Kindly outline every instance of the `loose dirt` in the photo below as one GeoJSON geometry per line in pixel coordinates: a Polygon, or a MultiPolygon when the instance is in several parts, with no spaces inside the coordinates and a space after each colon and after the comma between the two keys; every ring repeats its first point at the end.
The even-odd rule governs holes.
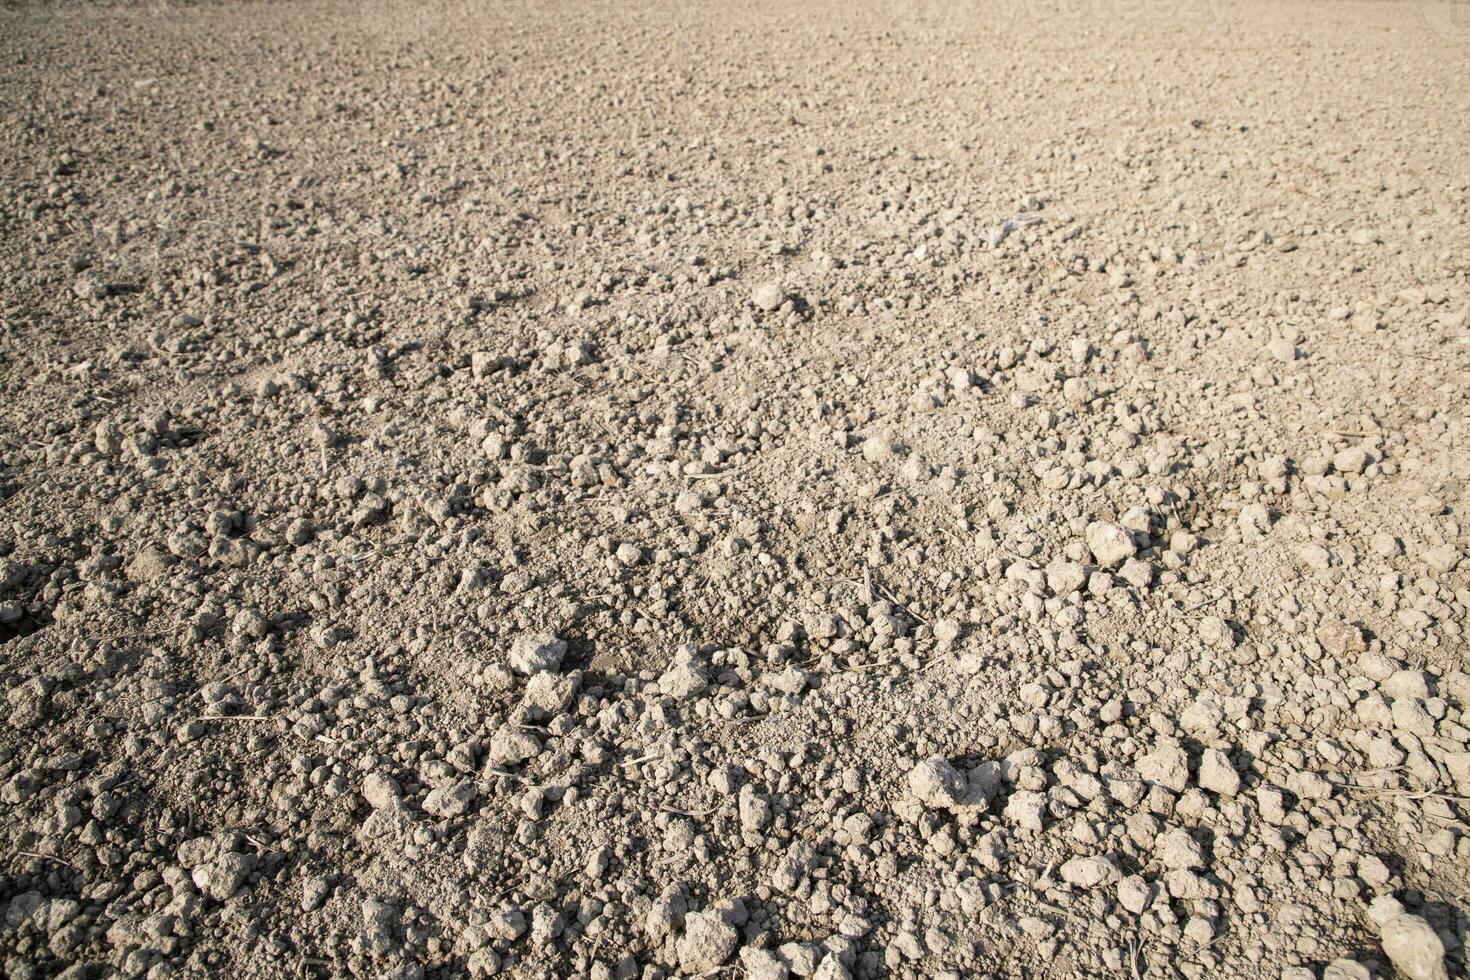
{"type": "Polygon", "coordinates": [[[8,977],[134,977],[1090,977],[1438,978],[1462,973],[1470,899],[1470,675],[1466,671],[1470,344],[1470,6],[1400,2],[1085,0],[756,3],[338,3],[22,5],[0,11],[0,949],[8,977]]]}

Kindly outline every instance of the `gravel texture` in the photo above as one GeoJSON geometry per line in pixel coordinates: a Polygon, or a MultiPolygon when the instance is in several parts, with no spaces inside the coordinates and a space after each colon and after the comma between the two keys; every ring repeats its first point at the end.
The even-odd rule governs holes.
{"type": "Polygon", "coordinates": [[[1464,974],[1470,871],[1470,673],[1466,673],[1470,480],[1470,6],[1347,0],[643,3],[359,3],[11,6],[0,11],[0,952],[7,977],[817,977],[1441,978],[1464,974]]]}

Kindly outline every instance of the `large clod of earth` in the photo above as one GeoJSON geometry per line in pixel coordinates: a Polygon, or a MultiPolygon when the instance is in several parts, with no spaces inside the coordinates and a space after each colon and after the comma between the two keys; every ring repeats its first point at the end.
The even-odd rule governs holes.
{"type": "Polygon", "coordinates": [[[1414,0],[972,0],[87,2],[32,0],[0,7],[0,961],[8,978],[876,978],[1437,979],[1465,975],[1470,905],[1470,3],[1414,0]]]}

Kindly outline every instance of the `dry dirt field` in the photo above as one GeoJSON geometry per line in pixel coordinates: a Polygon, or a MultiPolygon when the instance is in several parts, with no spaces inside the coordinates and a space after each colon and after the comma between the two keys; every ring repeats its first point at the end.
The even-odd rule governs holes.
{"type": "Polygon", "coordinates": [[[1470,397],[1470,4],[1335,0],[395,1],[0,6],[0,955],[6,977],[736,978],[1441,978],[1465,974],[1470,905],[1470,397]]]}

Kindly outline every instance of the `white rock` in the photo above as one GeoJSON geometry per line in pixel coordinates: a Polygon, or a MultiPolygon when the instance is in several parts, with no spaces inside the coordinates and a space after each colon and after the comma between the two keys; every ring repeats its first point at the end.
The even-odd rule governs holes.
{"type": "Polygon", "coordinates": [[[1153,581],[1155,570],[1154,566],[1149,562],[1129,557],[1118,571],[1118,576],[1138,590],[1146,589],[1153,581]]]}
{"type": "Polygon", "coordinates": [[[1074,404],[1081,405],[1088,403],[1096,397],[1096,387],[1090,379],[1079,377],[1070,377],[1063,383],[1063,395],[1066,400],[1074,404]]]}
{"type": "Polygon", "coordinates": [[[1205,864],[1204,853],[1200,846],[1187,831],[1181,828],[1174,828],[1167,831],[1158,838],[1156,845],[1156,856],[1165,867],[1171,870],[1182,870],[1203,868],[1205,864]]]}
{"type": "Polygon", "coordinates": [[[649,937],[657,942],[681,928],[685,920],[687,904],[682,892],[677,886],[668,886],[650,908],[645,918],[645,929],[649,937]]]}
{"type": "Polygon", "coordinates": [[[785,298],[784,292],[779,284],[775,282],[766,282],[754,287],[751,296],[751,301],[758,309],[768,312],[773,311],[780,307],[785,298]]]}
{"type": "Polygon", "coordinates": [[[1372,980],[1371,971],[1363,964],[1351,959],[1341,958],[1328,964],[1324,969],[1321,980],[1372,980]]]}
{"type": "Polygon", "coordinates": [[[1422,738],[1432,738],[1435,734],[1435,726],[1433,718],[1428,714],[1423,703],[1413,698],[1397,698],[1391,704],[1391,714],[1393,727],[1401,731],[1406,731],[1422,738]]]}
{"type": "Polygon", "coordinates": [[[660,693],[678,699],[688,698],[703,691],[707,686],[708,682],[702,670],[693,664],[690,660],[681,658],[660,676],[658,683],[660,693]]]}
{"type": "Polygon", "coordinates": [[[739,944],[739,933],[715,912],[689,913],[685,918],[685,933],[677,940],[676,947],[680,968],[687,973],[698,973],[719,967],[729,958],[739,944]]]}
{"type": "Polygon", "coordinates": [[[477,793],[475,783],[464,781],[436,788],[426,795],[422,808],[429,814],[445,818],[463,815],[468,811],[477,793]]]}
{"type": "Polygon", "coordinates": [[[1171,742],[1165,742],[1156,747],[1152,752],[1139,758],[1136,763],[1136,768],[1140,776],[1149,783],[1156,784],[1175,792],[1181,792],[1189,786],[1188,756],[1179,745],[1171,742]]]}
{"type": "Polygon", "coordinates": [[[575,673],[564,675],[547,672],[540,672],[531,675],[526,682],[522,703],[538,718],[553,716],[567,709],[579,690],[581,678],[575,673]]]}
{"type": "Polygon", "coordinates": [[[1333,789],[1332,783],[1320,774],[1309,770],[1299,770],[1290,774],[1286,780],[1288,788],[1299,798],[1303,800],[1325,800],[1331,797],[1333,789]]]}
{"type": "Polygon", "coordinates": [[[1142,914],[1152,902],[1153,890],[1145,880],[1139,875],[1129,875],[1119,880],[1117,890],[1119,903],[1125,910],[1135,915],[1142,914]]]}
{"type": "Polygon", "coordinates": [[[1179,723],[1186,731],[1196,735],[1207,733],[1215,729],[1222,721],[1224,717],[1223,709],[1213,701],[1206,698],[1200,698],[1189,705],[1180,715],[1179,723]]]}
{"type": "Polygon", "coordinates": [[[1412,698],[1426,701],[1430,697],[1429,678],[1424,672],[1404,669],[1395,671],[1381,681],[1382,692],[1392,698],[1412,698]]]}
{"type": "Polygon", "coordinates": [[[525,914],[521,909],[509,904],[504,904],[489,915],[486,922],[486,929],[492,937],[506,941],[513,941],[524,935],[528,928],[525,914]]]}
{"type": "Polygon", "coordinates": [[[1011,795],[1004,810],[1004,818],[1024,830],[1042,831],[1045,808],[1045,795],[1031,791],[1018,791],[1011,795]]]}
{"type": "Polygon", "coordinates": [[[748,833],[758,832],[768,824],[772,815],[772,808],[768,800],[757,792],[753,785],[747,784],[741,787],[738,796],[738,809],[742,830],[748,833]]]}
{"type": "Polygon", "coordinates": [[[1218,749],[1206,749],[1202,755],[1197,777],[1198,785],[1203,789],[1225,796],[1234,796],[1240,791],[1241,779],[1226,753],[1218,749]]]}
{"type": "Polygon", "coordinates": [[[191,876],[195,885],[208,896],[218,901],[226,901],[246,882],[257,861],[256,856],[227,852],[208,864],[195,868],[191,876]]]}
{"type": "Polygon", "coordinates": [[[1068,860],[1061,866],[1060,873],[1063,880],[1072,885],[1083,888],[1093,888],[1116,881],[1122,876],[1115,863],[1104,857],[1079,857],[1068,860]]]}
{"type": "Polygon", "coordinates": [[[1350,475],[1357,475],[1362,473],[1374,460],[1373,454],[1364,447],[1358,446],[1341,450],[1334,454],[1332,462],[1334,471],[1350,475]]]}
{"type": "Polygon", "coordinates": [[[959,804],[965,796],[967,785],[966,777],[943,757],[933,757],[918,764],[909,774],[908,785],[910,792],[916,800],[931,808],[948,808],[959,804]]]}
{"type": "Polygon", "coordinates": [[[362,794],[365,800],[375,809],[382,809],[390,806],[400,799],[400,789],[397,783],[392,777],[379,773],[371,773],[363,779],[362,794]]]}
{"type": "Polygon", "coordinates": [[[491,765],[502,766],[516,765],[540,753],[541,745],[534,735],[509,725],[504,725],[492,736],[488,749],[487,755],[491,765]]]}
{"type": "Polygon", "coordinates": [[[1226,650],[1234,649],[1237,643],[1234,631],[1226,620],[1218,616],[1211,615],[1203,618],[1200,622],[1198,629],[1198,634],[1201,640],[1208,646],[1215,649],[1226,650]]]}
{"type": "Polygon", "coordinates": [[[745,972],[745,980],[785,980],[791,973],[786,964],[773,952],[748,945],[740,951],[739,957],[745,972]]]}
{"type": "Polygon", "coordinates": [[[1407,980],[1447,980],[1448,974],[1444,960],[1445,948],[1438,934],[1424,918],[1407,912],[1394,899],[1385,902],[1381,899],[1374,902],[1369,914],[1378,925],[1381,946],[1396,970],[1407,980]]]}
{"type": "Polygon", "coordinates": [[[812,980],[850,980],[851,972],[835,954],[827,954],[822,960],[812,975],[812,980]]]}
{"type": "Polygon", "coordinates": [[[1091,522],[1085,531],[1086,543],[1095,560],[1104,568],[1115,568],[1137,553],[1137,547],[1129,531],[1119,524],[1108,522],[1091,522]]]}
{"type": "Polygon", "coordinates": [[[800,694],[805,688],[809,680],[809,674],[794,665],[789,665],[781,671],[763,675],[760,681],[766,686],[783,693],[795,696],[800,694]]]}
{"type": "Polygon", "coordinates": [[[1326,652],[1333,657],[1341,658],[1350,653],[1364,651],[1366,644],[1359,629],[1335,616],[1329,615],[1322,620],[1317,633],[1318,641],[1326,652]]]}
{"type": "Polygon", "coordinates": [[[559,669],[566,652],[567,646],[565,642],[550,634],[521,634],[513,641],[509,657],[510,666],[519,674],[528,675],[543,671],[554,671],[559,669]]]}
{"type": "Polygon", "coordinates": [[[1263,784],[1256,788],[1256,798],[1262,818],[1271,824],[1279,824],[1285,820],[1286,814],[1285,794],[1277,787],[1263,784]]]}
{"type": "Polygon", "coordinates": [[[1453,571],[1459,564],[1462,557],[1454,544],[1444,544],[1427,550],[1422,554],[1426,564],[1435,572],[1446,573],[1453,571]]]}

